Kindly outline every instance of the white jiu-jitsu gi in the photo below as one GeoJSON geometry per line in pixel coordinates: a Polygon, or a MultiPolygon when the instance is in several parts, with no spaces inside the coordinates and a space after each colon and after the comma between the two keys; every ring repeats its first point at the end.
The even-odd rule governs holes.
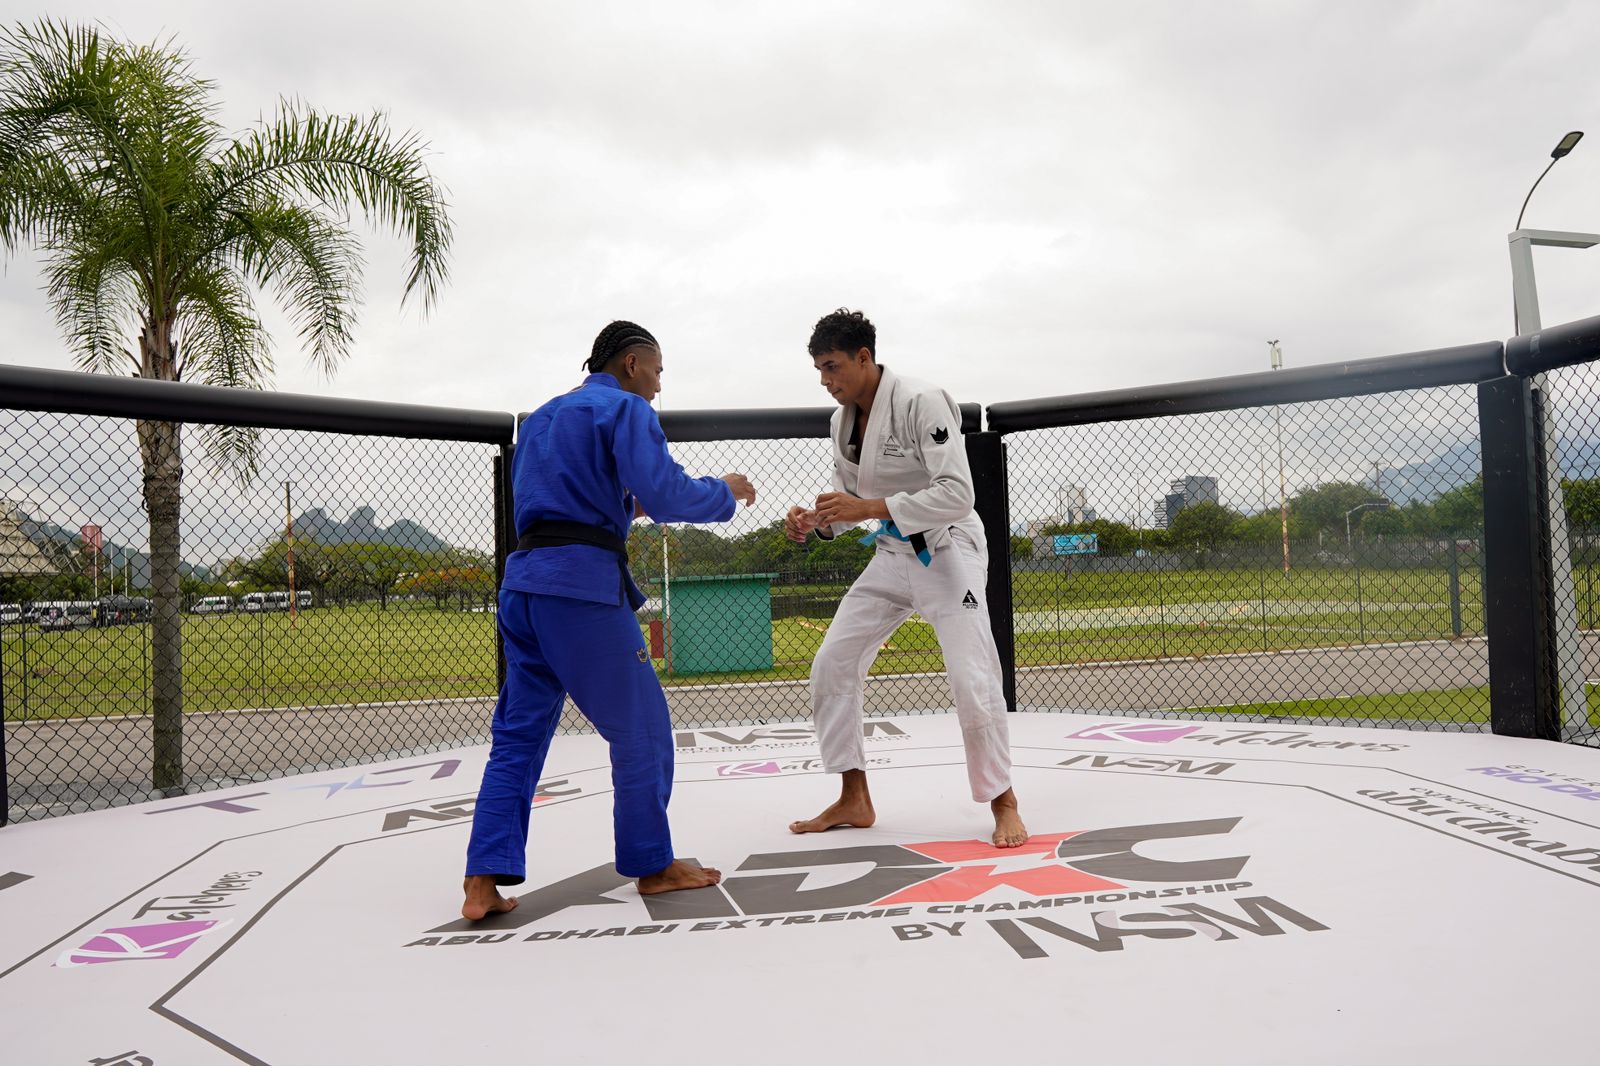
{"type": "MultiPolygon", "coordinates": [[[[862,725],[865,680],[881,645],[914,611],[935,628],[962,731],[972,797],[985,803],[1011,788],[1008,728],[999,660],[986,609],[987,549],[983,526],[974,511],[974,490],[957,406],[944,390],[880,366],[881,376],[864,434],[856,441],[857,407],[843,404],[831,420],[835,489],[864,498],[884,498],[899,535],[925,542],[926,565],[910,541],[879,535],[872,560],[843,598],[813,665],[810,683],[815,725],[826,771],[866,770],[862,725]]],[[[817,532],[829,539],[854,528],[851,523],[836,523],[817,532]]]]}

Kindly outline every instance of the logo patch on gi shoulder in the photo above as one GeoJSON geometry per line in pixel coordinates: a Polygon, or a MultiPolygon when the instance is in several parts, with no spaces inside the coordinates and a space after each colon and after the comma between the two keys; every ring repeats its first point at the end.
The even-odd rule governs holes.
{"type": "Polygon", "coordinates": [[[972,591],[968,589],[962,601],[962,606],[967,609],[972,610],[976,610],[979,605],[972,591]]]}
{"type": "Polygon", "coordinates": [[[645,648],[641,647],[636,649],[636,656],[641,663],[649,663],[649,656],[647,651],[645,648]]]}
{"type": "Polygon", "coordinates": [[[949,438],[948,428],[940,427],[933,430],[930,435],[934,444],[943,444],[947,442],[949,438]]]}

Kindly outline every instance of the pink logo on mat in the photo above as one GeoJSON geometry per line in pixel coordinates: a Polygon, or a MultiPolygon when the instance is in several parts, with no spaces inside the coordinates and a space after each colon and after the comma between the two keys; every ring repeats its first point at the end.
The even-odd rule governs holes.
{"type": "Polygon", "coordinates": [[[1154,744],[1171,742],[1198,732],[1203,726],[1192,724],[1175,724],[1164,722],[1149,722],[1145,723],[1104,723],[1087,727],[1075,733],[1068,735],[1067,739],[1107,740],[1114,741],[1131,741],[1154,744]]]}
{"type": "Polygon", "coordinates": [[[719,777],[756,776],[778,775],[781,771],[778,762],[770,760],[761,762],[745,762],[730,764],[725,764],[718,767],[716,772],[719,777]]]}
{"type": "Polygon", "coordinates": [[[223,921],[170,922],[158,924],[108,929],[96,935],[83,945],[63,953],[56,961],[57,967],[70,967],[122,961],[169,959],[177,957],[195,943],[198,938],[230,923],[223,921]]]}

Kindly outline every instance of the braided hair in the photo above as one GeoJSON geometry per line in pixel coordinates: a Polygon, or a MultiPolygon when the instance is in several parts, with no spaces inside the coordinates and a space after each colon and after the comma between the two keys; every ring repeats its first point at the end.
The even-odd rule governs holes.
{"type": "Polygon", "coordinates": [[[595,339],[591,353],[584,365],[588,373],[598,373],[613,359],[635,346],[646,345],[659,348],[659,343],[649,331],[633,322],[618,320],[607,325],[595,339]]]}

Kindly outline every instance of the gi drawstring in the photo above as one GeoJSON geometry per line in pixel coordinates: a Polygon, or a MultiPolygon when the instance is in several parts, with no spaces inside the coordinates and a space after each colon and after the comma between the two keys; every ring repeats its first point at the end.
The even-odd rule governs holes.
{"type": "Polygon", "coordinates": [[[878,529],[862,537],[860,543],[871,546],[882,535],[910,544],[922,565],[926,567],[931,565],[931,553],[927,547],[925,535],[919,532],[908,536],[901,533],[893,521],[880,520],[878,529]]]}

